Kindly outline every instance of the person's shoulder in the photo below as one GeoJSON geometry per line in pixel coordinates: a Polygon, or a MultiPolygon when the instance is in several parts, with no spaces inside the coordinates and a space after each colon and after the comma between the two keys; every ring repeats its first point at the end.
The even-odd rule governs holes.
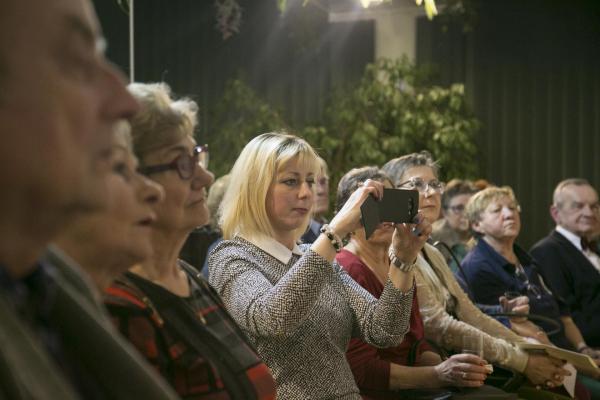
{"type": "Polygon", "coordinates": [[[220,241],[213,250],[210,256],[210,259],[233,259],[237,258],[246,259],[256,255],[261,250],[256,245],[240,237],[236,237],[234,238],[220,241]]]}
{"type": "Polygon", "coordinates": [[[109,287],[105,289],[104,296],[105,305],[110,308],[111,307],[126,308],[144,310],[148,308],[148,302],[144,293],[127,278],[126,273],[116,278],[109,287]]]}
{"type": "Polygon", "coordinates": [[[559,248],[559,242],[557,237],[558,233],[554,231],[542,238],[533,245],[530,250],[529,253],[535,257],[533,258],[538,258],[547,254],[556,252],[559,248]]]}

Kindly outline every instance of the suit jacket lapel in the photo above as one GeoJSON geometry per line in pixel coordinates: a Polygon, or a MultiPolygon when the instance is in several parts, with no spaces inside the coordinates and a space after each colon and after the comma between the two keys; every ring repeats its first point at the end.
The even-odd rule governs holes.
{"type": "Polygon", "coordinates": [[[568,255],[568,256],[573,258],[574,264],[584,266],[584,268],[591,268],[595,272],[597,272],[596,268],[593,265],[585,255],[570,242],[570,241],[557,231],[552,231],[552,238],[559,243],[559,244],[568,255]]]}

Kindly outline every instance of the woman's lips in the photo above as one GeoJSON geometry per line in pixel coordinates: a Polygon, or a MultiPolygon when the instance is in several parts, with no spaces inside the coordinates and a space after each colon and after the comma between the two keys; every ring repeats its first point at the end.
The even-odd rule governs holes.
{"type": "Polygon", "coordinates": [[[148,227],[154,224],[156,220],[156,216],[153,214],[151,214],[144,218],[139,221],[138,220],[138,225],[145,226],[143,227],[148,227]]]}

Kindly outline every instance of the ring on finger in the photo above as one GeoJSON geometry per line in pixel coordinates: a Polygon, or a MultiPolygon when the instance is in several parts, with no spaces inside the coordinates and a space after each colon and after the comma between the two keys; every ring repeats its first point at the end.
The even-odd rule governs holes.
{"type": "Polygon", "coordinates": [[[467,379],[467,372],[463,371],[462,374],[462,379],[465,380],[467,379]]]}

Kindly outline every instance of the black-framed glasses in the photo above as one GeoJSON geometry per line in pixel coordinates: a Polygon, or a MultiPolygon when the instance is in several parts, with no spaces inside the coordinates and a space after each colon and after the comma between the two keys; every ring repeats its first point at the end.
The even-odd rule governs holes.
{"type": "Polygon", "coordinates": [[[434,179],[428,182],[419,177],[414,177],[396,186],[399,188],[405,186],[418,191],[421,193],[426,193],[430,189],[440,194],[443,194],[445,186],[444,183],[436,179],[434,179]]]}
{"type": "Polygon", "coordinates": [[[203,168],[207,169],[208,167],[209,158],[208,145],[194,147],[191,155],[187,153],[182,153],[170,163],[140,167],[139,172],[144,175],[149,175],[166,171],[173,170],[177,171],[181,179],[186,180],[190,179],[194,174],[197,165],[200,164],[203,168]]]}
{"type": "Polygon", "coordinates": [[[542,295],[542,289],[538,286],[530,282],[528,277],[522,266],[517,266],[515,272],[516,277],[522,282],[526,291],[528,295],[531,295],[538,299],[540,299],[542,295]]]}
{"type": "Polygon", "coordinates": [[[448,207],[447,209],[451,210],[454,214],[463,214],[465,210],[465,205],[461,204],[457,205],[449,206],[448,207]]]}

